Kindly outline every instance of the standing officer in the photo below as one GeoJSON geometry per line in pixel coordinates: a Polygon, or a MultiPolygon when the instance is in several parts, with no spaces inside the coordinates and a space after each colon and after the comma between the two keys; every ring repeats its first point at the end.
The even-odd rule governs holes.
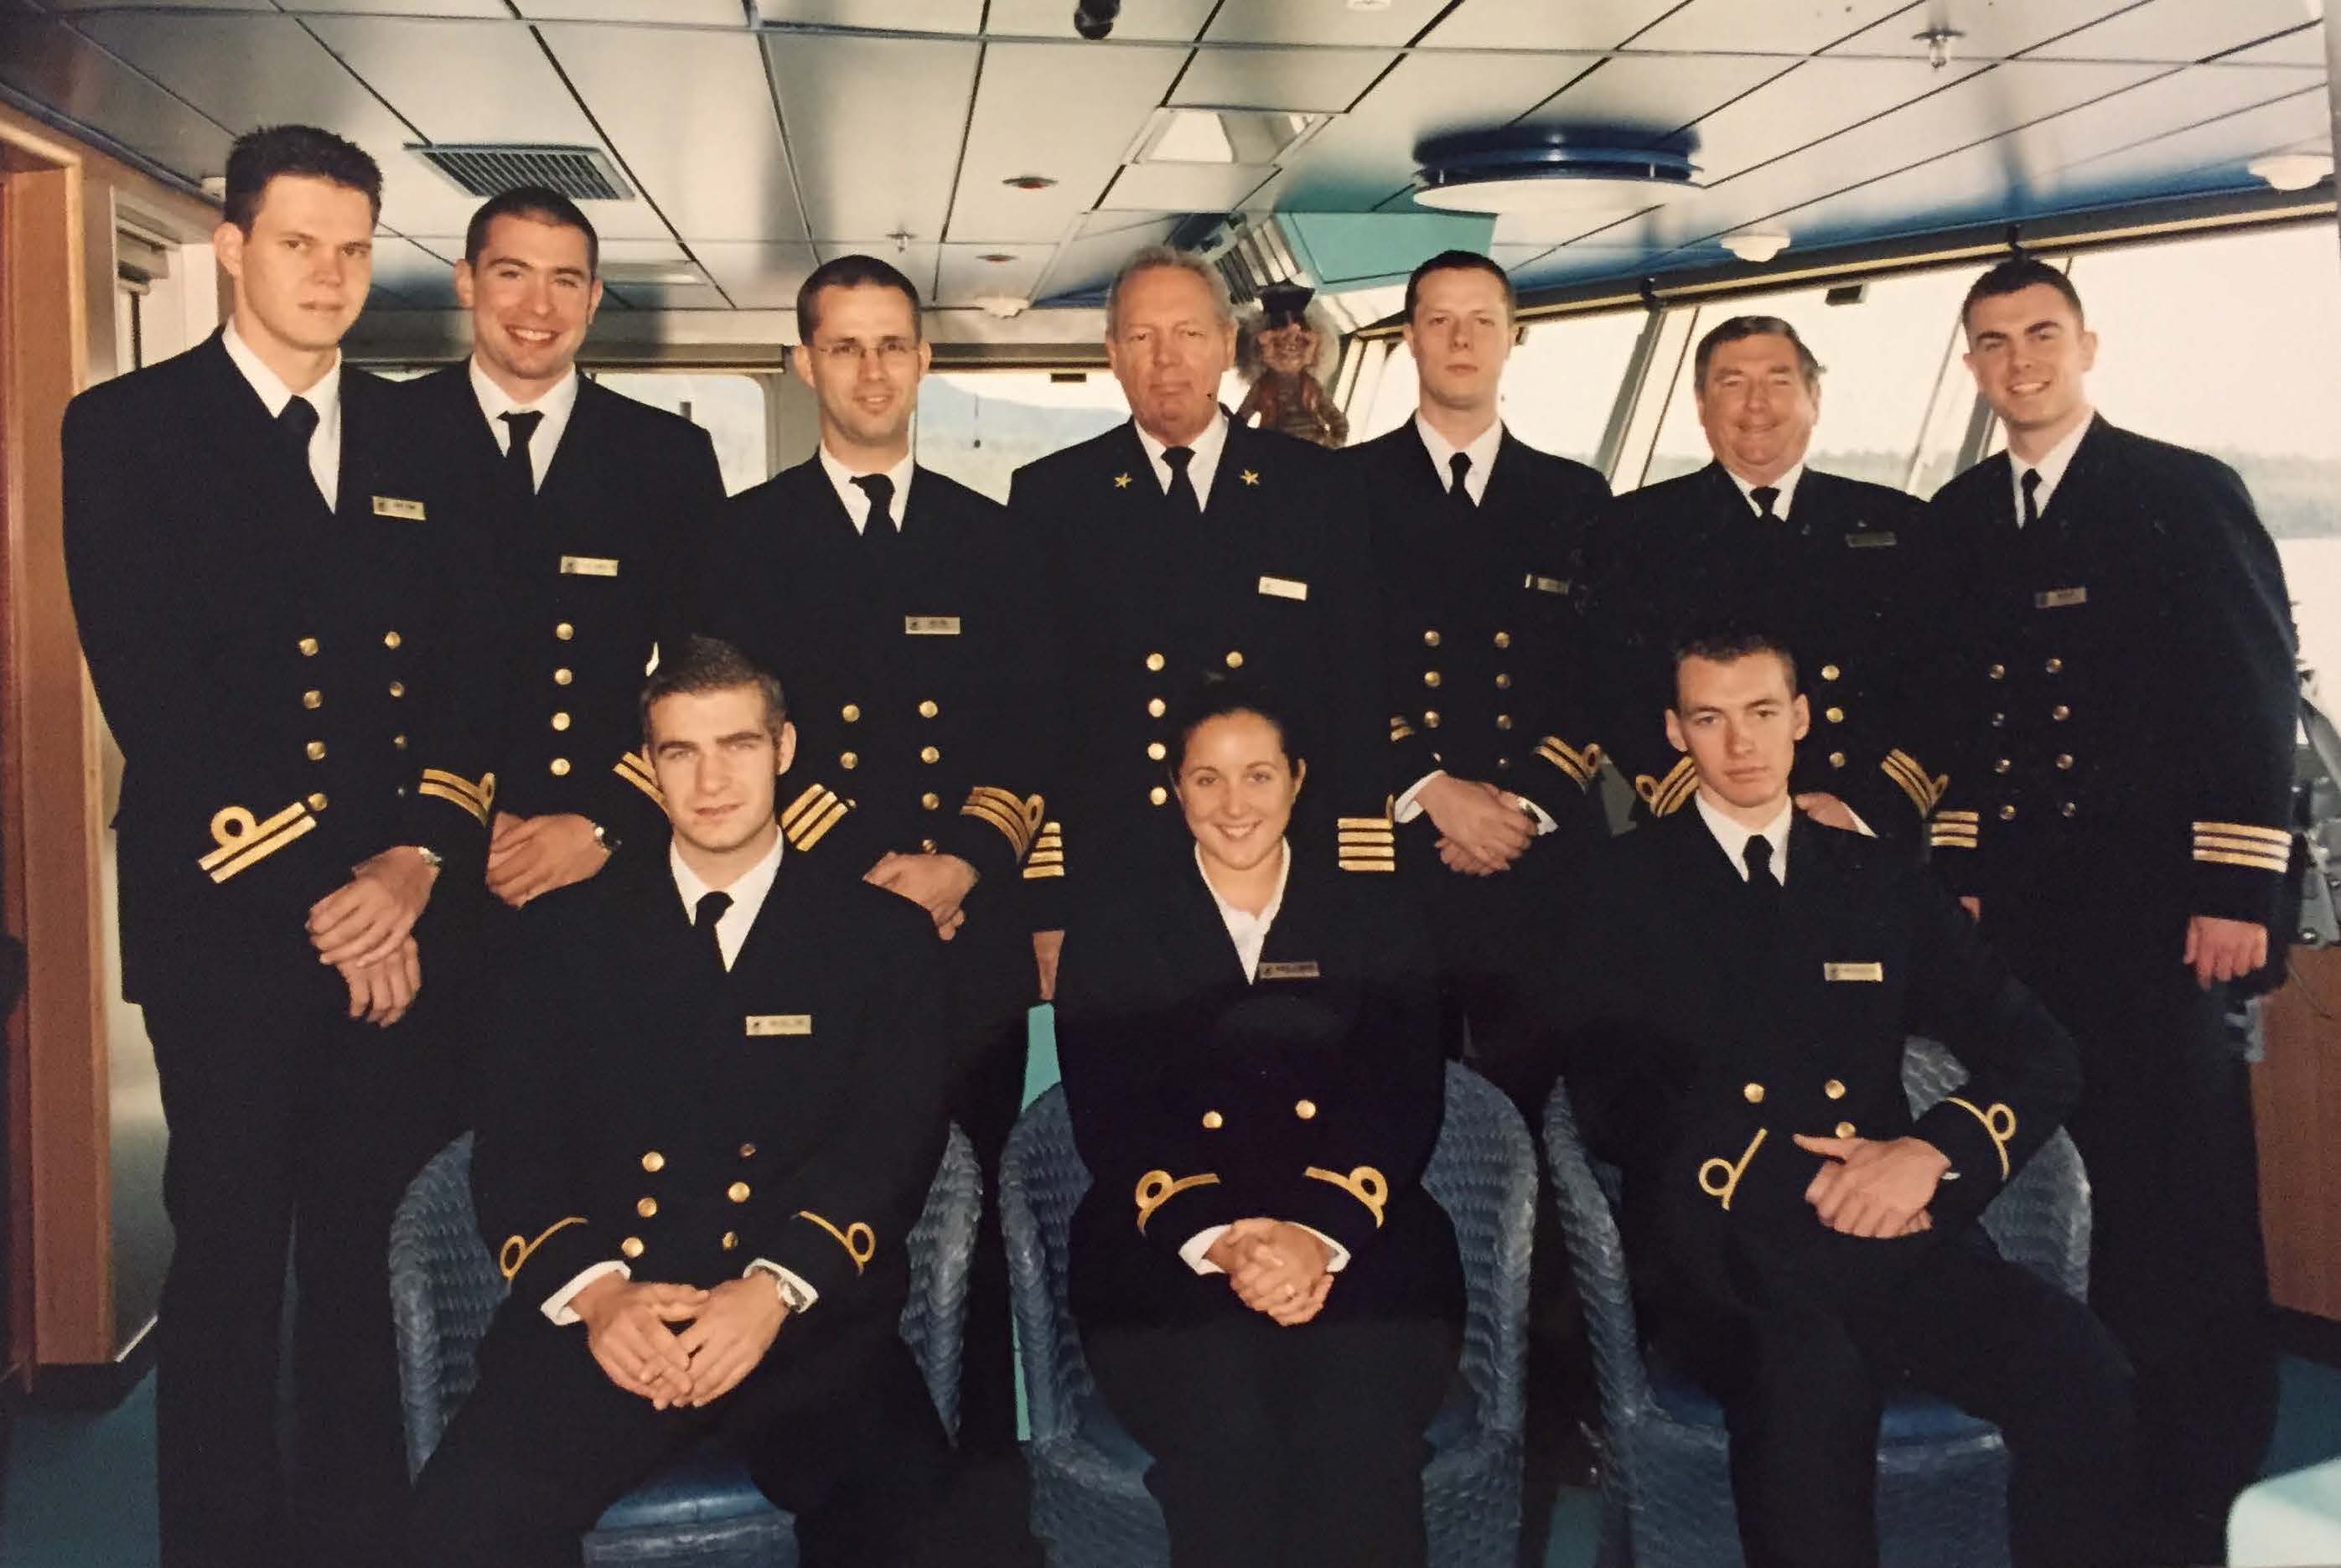
{"type": "Polygon", "coordinates": [[[1947,484],[1932,505],[1967,551],[1968,718],[1948,792],[1932,824],[1933,859],[2004,952],[2080,1041],[2086,1091],[2070,1124],[2093,1182],[2092,1302],[2136,1364],[2157,1545],[2173,1560],[2218,1561],[2226,1507],[2254,1474],[2275,1419],[2275,1365],[2247,1070],[2223,1024],[2230,983],[2263,968],[2283,907],[2297,699],[2287,595],[2277,554],[2236,474],[2210,457],[2122,431],[2093,413],[2084,382],[2097,347],[2073,285],[2057,267],[2017,257],[1983,274],[1963,305],[1968,366],[2007,432],[2008,448],[1947,484]]]}
{"type": "Polygon", "coordinates": [[[775,821],[775,781],[796,745],[779,682],[727,644],[697,637],[669,649],[641,699],[645,752],[672,818],[670,839],[527,910],[486,1078],[472,1172],[482,1231],[511,1290],[481,1344],[480,1377],[417,1483],[415,1568],[549,1568],[578,1563],[578,1535],[661,1460],[718,1433],[775,1504],[792,1511],[807,1568],[903,1568],[947,1479],[950,1454],[940,1421],[898,1328],[911,1282],[906,1245],[945,1141],[936,965],[926,920],[904,904],[799,853],[775,821]]]}
{"type": "Polygon", "coordinates": [[[795,696],[801,759],[783,782],[781,827],[795,851],[896,892],[925,909],[941,943],[951,993],[948,1027],[961,1069],[952,1113],[969,1131],[985,1171],[985,1217],[974,1265],[962,1420],[963,1442],[988,1451],[1014,1452],[1016,1413],[1005,1267],[996,1210],[997,1161],[1021,1106],[1034,971],[1012,894],[1042,821],[1038,604],[1000,505],[911,461],[910,431],[929,357],[914,284],[886,262],[856,253],[825,263],[800,288],[794,369],[817,399],[822,441],[816,454],[722,508],[691,595],[697,623],[785,674],[795,696]]]}
{"type": "Polygon", "coordinates": [[[364,152],[323,131],[290,124],[249,133],[234,145],[214,252],[235,285],[232,319],[199,348],[82,393],[65,419],[65,548],[72,596],[96,691],[125,758],[118,841],[125,997],[144,1006],[171,1135],[164,1189],[175,1242],[161,1306],[157,1424],[163,1562],[169,1566],[381,1563],[396,1549],[406,1491],[384,1237],[403,1187],[450,1130],[452,1096],[433,1021],[443,986],[406,1022],[425,970],[445,972],[437,914],[475,880],[496,781],[463,699],[498,679],[463,637],[457,537],[447,508],[422,485],[393,389],[341,362],[337,345],[367,295],[381,174],[364,152]],[[294,1376],[299,1473],[288,1543],[285,1478],[276,1440],[282,1283],[296,1231],[294,1376]]]}
{"type": "Polygon", "coordinates": [[[1344,864],[1360,870],[1394,870],[1377,641],[1378,619],[1360,471],[1310,443],[1235,423],[1217,399],[1234,352],[1235,327],[1227,297],[1207,263],[1166,247],[1146,247],[1124,263],[1108,293],[1106,354],[1133,412],[1130,422],[1018,470],[1009,504],[1026,533],[1021,554],[1042,571],[1055,624],[1054,668],[1061,685],[1058,806],[1026,868],[1044,995],[1051,993],[1067,903],[1101,891],[1131,849],[1158,853],[1180,828],[1161,770],[1172,738],[1166,719],[1176,699],[1233,670],[1275,691],[1321,736],[1303,824],[1338,827],[1344,864]]]}
{"type": "Polygon", "coordinates": [[[1608,844],[1586,869],[1561,966],[1571,979],[1567,1085],[1589,1151],[1620,1168],[1627,1263],[1653,1354],[1689,1372],[1723,1406],[1740,1534],[1750,1568],[1877,1568],[1876,1460],[1882,1399],[1898,1385],[1935,1394],[1998,1426],[2009,1448],[2011,1553],[2018,1568],[2131,1564],[2134,1484],[2127,1371],[2106,1330],[2081,1304],[1995,1252],[1975,1219],[2057,1127],[2080,1087],[2075,1044],[1915,859],[1798,816],[1789,799],[1794,748],[1810,726],[1786,648],[1764,634],[1716,627],[1684,645],[1665,728],[1695,769],[1694,806],[1608,844]],[[1962,1087],[1914,1120],[1902,1085],[1907,1035],[1942,1039],[1970,1073],[1962,1087]]]}
{"type": "Polygon", "coordinates": [[[1570,596],[1586,525],[1609,491],[1596,470],[1530,449],[1506,431],[1498,411],[1499,380],[1514,338],[1512,286],[1501,268],[1478,253],[1453,250],[1427,260],[1408,281],[1406,336],[1420,382],[1415,419],[1360,448],[1352,461],[1367,474],[1376,564],[1385,612],[1382,649],[1390,697],[1389,782],[1411,849],[1406,859],[1440,948],[1451,1007],[1467,1021],[1476,1064],[1532,1111],[1540,1099],[1524,1075],[1536,1023],[1521,992],[1521,966],[1536,961],[1527,944],[1558,904],[1568,863],[1607,832],[1599,795],[1589,792],[1597,762],[1578,618],[1570,596]]]}
{"type": "Polygon", "coordinates": [[[1671,814],[1689,800],[1693,788],[1689,761],[1669,748],[1656,720],[1669,695],[1669,650],[1687,624],[1753,613],[1785,632],[1814,703],[1814,739],[1798,758],[1798,805],[1835,827],[1864,826],[1914,847],[1941,788],[1939,747],[1929,739],[1941,654],[1938,596],[1947,571],[1927,534],[1923,507],[1905,492],[1806,468],[1805,457],[1819,411],[1821,367],[1788,321],[1746,315],[1727,320],[1701,338],[1693,363],[1696,407],[1716,461],[1696,472],[1619,497],[1594,531],[1588,566],[1589,636],[1609,671],[1599,685],[1608,709],[1599,737],[1652,817],[1671,814]]]}
{"type": "Polygon", "coordinates": [[[673,603],[692,536],[722,500],[722,482],[708,434],[691,422],[585,381],[574,361],[603,296],[595,229],[573,201],[551,189],[520,186],[488,200],[471,219],[454,286],[474,325],[473,355],[411,383],[401,394],[426,413],[446,491],[461,500],[477,536],[478,562],[494,584],[502,650],[495,674],[503,703],[495,760],[504,786],[493,820],[486,878],[493,895],[510,907],[595,874],[628,836],[662,836],[665,819],[637,749],[636,692],[673,603]]]}

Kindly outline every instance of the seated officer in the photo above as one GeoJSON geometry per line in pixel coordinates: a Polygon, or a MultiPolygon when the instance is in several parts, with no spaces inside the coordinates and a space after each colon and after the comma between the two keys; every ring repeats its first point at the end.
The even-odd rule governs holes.
{"type": "Polygon", "coordinates": [[[1997,1254],[1976,1217],[2060,1122],[2080,1087],[2073,1041],[1980,942],[1956,902],[1905,856],[1874,840],[1819,825],[1793,809],[1788,781],[1809,719],[1786,649],[1766,635],[1721,633],[1680,650],[1667,731],[1697,771],[1695,807],[1616,839],[1593,861],[1569,954],[1575,979],[1566,1074],[1589,1149],[1622,1168],[1625,1248],[1652,1357],[1686,1370],[1723,1404],[1742,1539],[1751,1568],[1876,1565],[1875,1457],[1883,1399],[1898,1387],[1931,1393],[2000,1427],[2010,1453],[2013,1555],[2019,1568],[2130,1563],[2131,1440],[2127,1367],[2087,1308],[1997,1254]],[[1907,1036],[1943,1040],[1974,1075],[1958,1093],[1913,1121],[1899,1076],[1907,1036]]]}
{"type": "Polygon", "coordinates": [[[738,1448],[759,1488],[794,1514],[808,1567],[904,1563],[946,1476],[947,1442],[897,1325],[908,1293],[907,1238],[942,1149],[944,1076],[931,922],[906,900],[785,854],[774,813],[775,780],[795,749],[778,682],[725,643],[694,637],[656,671],[643,698],[646,752],[673,828],[669,853],[619,858],[601,876],[530,902],[483,1087],[473,1177],[482,1228],[512,1289],[481,1346],[480,1378],[418,1482],[413,1562],[429,1566],[575,1563],[579,1533],[662,1460],[714,1430],[738,1448]]]}
{"type": "Polygon", "coordinates": [[[1208,686],[1172,719],[1169,771],[1190,839],[1070,934],[1057,1037],[1076,1142],[1095,1178],[1073,1219],[1070,1247],[1071,1300],[1101,1393],[1154,1459],[1146,1484],[1162,1504],[1176,1568],[1423,1564],[1425,1431],[1455,1370],[1463,1306],[1459,1260],[1447,1216],[1419,1183],[1441,1125],[1441,1067],[1433,965],[1426,936],[1388,877],[1350,875],[1387,863],[1390,849],[1289,843],[1285,834],[1307,769],[1279,707],[1233,682],[1208,686]]]}

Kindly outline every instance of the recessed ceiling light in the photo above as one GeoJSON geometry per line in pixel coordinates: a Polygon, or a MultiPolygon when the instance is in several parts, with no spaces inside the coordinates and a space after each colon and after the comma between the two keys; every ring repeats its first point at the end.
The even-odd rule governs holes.
{"type": "Polygon", "coordinates": [[[1059,183],[1055,178],[1037,174],[1027,174],[1009,177],[1001,181],[1003,184],[1017,191],[1031,192],[1043,190],[1055,186],[1059,183]]]}
{"type": "Polygon", "coordinates": [[[603,263],[599,273],[604,282],[623,286],[699,286],[706,282],[698,270],[688,263],[673,262],[635,262],[614,261],[603,263]]]}
{"type": "Polygon", "coordinates": [[[1720,241],[1723,247],[1743,261],[1757,264],[1768,263],[1790,245],[1791,236],[1784,232],[1775,230],[1745,231],[1726,235],[1720,241]]]}
{"type": "Polygon", "coordinates": [[[1672,199],[1697,187],[1686,145],[1677,138],[1636,136],[1599,128],[1546,127],[1433,137],[1418,147],[1417,203],[1443,210],[1504,214],[1632,213],[1672,199]]]}
{"type": "Polygon", "coordinates": [[[2278,191],[2305,190],[2333,174],[2336,164],[2332,155],[2320,154],[2278,154],[2254,159],[2247,165],[2248,172],[2278,191]]]}
{"type": "Polygon", "coordinates": [[[1026,297],[998,294],[987,294],[975,297],[974,303],[987,314],[999,319],[1011,319],[1020,315],[1031,306],[1031,301],[1026,297]]]}
{"type": "Polygon", "coordinates": [[[994,252],[981,254],[978,258],[981,262],[993,264],[1004,264],[1020,259],[1013,253],[994,252]]]}
{"type": "Polygon", "coordinates": [[[1160,110],[1141,142],[1134,162],[1271,165],[1327,122],[1328,114],[1296,112],[1183,107],[1160,110]]]}

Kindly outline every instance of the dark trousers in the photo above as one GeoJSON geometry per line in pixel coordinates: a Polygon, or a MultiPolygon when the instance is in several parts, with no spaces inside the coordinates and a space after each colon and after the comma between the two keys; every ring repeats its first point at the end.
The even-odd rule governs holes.
{"type": "Polygon", "coordinates": [[[2252,1480],[2273,1434],[2276,1407],[2276,1350],[2259,1211],[2258,1170],[2248,1072],[2223,1027],[2226,987],[2202,991],[2180,963],[2187,917],[2163,898],[2075,871],[2054,878],[2050,892],[1986,899],[1984,928],[2081,1046],[2084,1095],[2066,1124],[2087,1165],[2092,1187],[2091,1304],[2137,1368],[2139,1427],[2154,1544],[2173,1561],[2214,1562],[2223,1557],[2225,1516],[2236,1494],[2252,1480]]]}
{"type": "Polygon", "coordinates": [[[613,1384],[592,1356],[583,1325],[553,1327],[536,1303],[513,1299],[502,1309],[481,1349],[479,1384],[460,1407],[416,1484],[412,1556],[414,1568],[570,1568],[580,1561],[580,1539],[605,1509],[664,1461],[712,1434],[738,1451],[760,1491],[795,1517],[795,1534],[805,1568],[903,1568],[914,1563],[950,1475],[949,1444],[913,1360],[892,1331],[892,1313],[850,1325],[842,1339],[819,1319],[823,1305],[786,1324],[763,1361],[732,1394],[710,1407],[662,1411],[613,1384]]]}
{"type": "MultiPolygon", "coordinates": [[[[1453,1323],[1422,1319],[1318,1321],[1289,1330],[1240,1305],[1232,1312],[1203,1321],[1093,1327],[1083,1335],[1088,1358],[1106,1403],[1154,1459],[1145,1483],[1163,1508],[1175,1568],[1287,1568],[1304,1563],[1340,1564],[1344,1568],[1419,1568],[1427,1561],[1421,1473],[1431,1454],[1425,1433],[1454,1374],[1459,1339],[1453,1323]]],[[[1200,1282],[1227,1291],[1224,1280],[1200,1282]]]]}
{"type": "Polygon", "coordinates": [[[164,1197],[174,1238],[158,1325],[157,1429],[162,1556],[165,1568],[268,1568],[293,1562],[341,1568],[394,1562],[408,1494],[385,1263],[390,1219],[407,1182],[452,1132],[451,1087],[428,998],[386,1031],[340,1016],[347,994],[331,970],[274,986],[149,987],[142,994],[169,1132],[164,1197]],[[277,1434],[282,1305],[289,1247],[294,1281],[293,1374],[295,1421],[290,1486],[277,1434]]]}
{"type": "Polygon", "coordinates": [[[1747,1295],[1729,1306],[1703,1298],[1654,1301],[1648,1312],[1654,1355],[1687,1369],[1724,1407],[1740,1532],[1749,1568],[1875,1568],[1880,1559],[1875,1520],[1877,1448],[1884,1397],[1898,1387],[1933,1394],[2000,1428],[2009,1452],[2011,1551],[2016,1568],[2113,1568],[2143,1561],[2133,1539],[2137,1498],[2129,1371],[2112,1338],[2087,1308],[1971,1237],[1941,1243],[1890,1287],[1852,1295],[1817,1285],[1817,1274],[1788,1267],[1734,1270],[1747,1295]]]}

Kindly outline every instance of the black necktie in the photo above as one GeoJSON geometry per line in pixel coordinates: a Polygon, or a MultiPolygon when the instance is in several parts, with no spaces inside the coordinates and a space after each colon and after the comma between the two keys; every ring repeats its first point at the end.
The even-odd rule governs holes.
{"type": "Polygon", "coordinates": [[[890,511],[894,489],[890,478],[883,473],[855,477],[852,482],[864,492],[871,505],[862,531],[868,556],[883,570],[894,559],[899,533],[890,511]]]}
{"type": "Polygon", "coordinates": [[[1780,491],[1775,487],[1764,486],[1752,489],[1748,496],[1758,508],[1759,517],[1763,519],[1774,519],[1778,517],[1776,506],[1780,491]]]}
{"type": "Polygon", "coordinates": [[[727,892],[712,891],[702,897],[694,907],[693,929],[699,933],[706,951],[712,956],[719,969],[727,969],[717,932],[717,924],[733,903],[732,897],[727,892]]]}
{"type": "Polygon", "coordinates": [[[1759,833],[1750,835],[1744,844],[1742,857],[1747,869],[1750,905],[1760,916],[1768,918],[1778,912],[1782,888],[1771,867],[1772,845],[1765,836],[1759,833]]]}
{"type": "Polygon", "coordinates": [[[1467,511],[1475,511],[1477,507],[1468,487],[1467,479],[1472,464],[1469,454],[1457,451],[1449,461],[1451,481],[1449,491],[1449,498],[1467,511]]]}
{"type": "Polygon", "coordinates": [[[2041,521],[2037,498],[2037,491],[2043,479],[2037,469],[2026,469],[2019,481],[2023,500],[2023,523],[2027,529],[2041,521]]]}
{"type": "Polygon", "coordinates": [[[523,499],[533,498],[535,492],[535,478],[530,445],[533,434],[544,417],[542,412],[504,412],[497,417],[508,427],[509,440],[505,462],[506,471],[516,492],[523,499]]]}
{"type": "Polygon", "coordinates": [[[1165,494],[1172,511],[1181,517],[1200,518],[1202,506],[1190,474],[1190,466],[1195,454],[1190,447],[1168,447],[1163,453],[1163,460],[1171,471],[1171,481],[1165,494]]]}
{"type": "Polygon", "coordinates": [[[315,406],[302,396],[293,396],[275,417],[274,429],[288,451],[306,467],[310,442],[320,422],[320,417],[315,406]]]}

